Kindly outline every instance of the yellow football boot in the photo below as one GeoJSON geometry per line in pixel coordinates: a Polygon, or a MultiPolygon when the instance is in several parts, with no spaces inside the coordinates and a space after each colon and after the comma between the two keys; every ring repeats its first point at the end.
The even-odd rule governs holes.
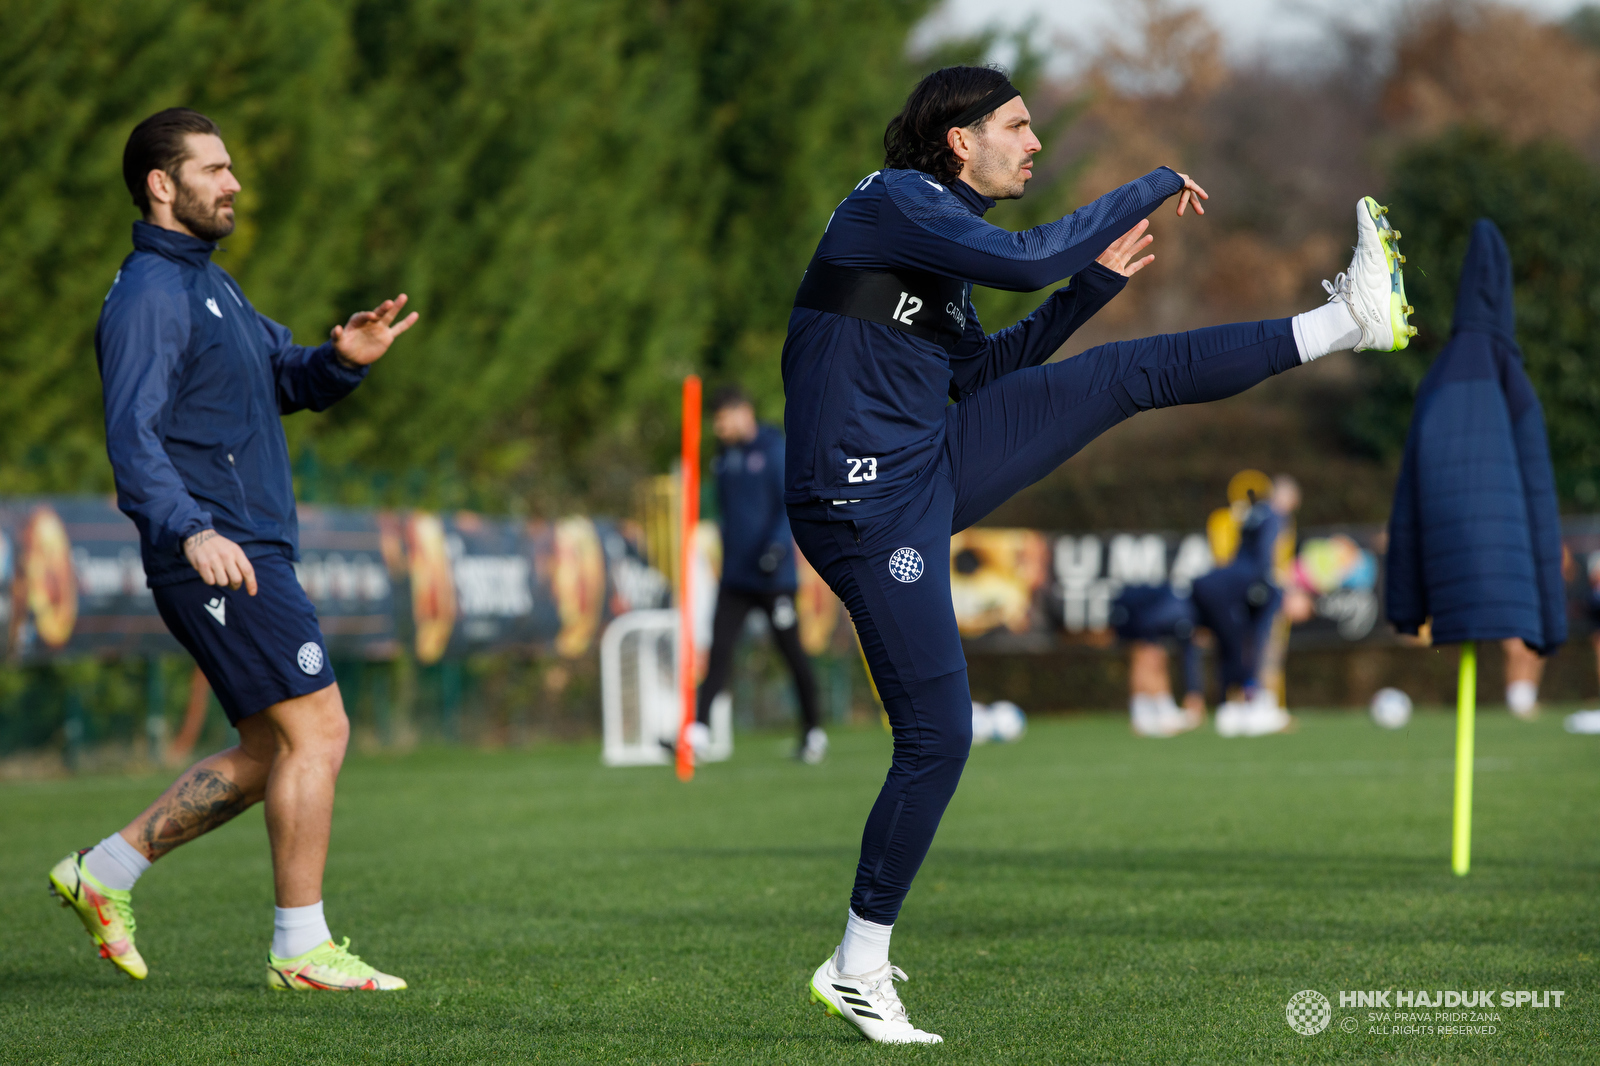
{"type": "Polygon", "coordinates": [[[134,979],[145,979],[149,968],[134,945],[136,924],[131,908],[131,892],[107,888],[83,867],[83,858],[91,849],[86,848],[61,860],[49,873],[50,892],[65,906],[74,910],[99,949],[99,954],[134,979]]]}

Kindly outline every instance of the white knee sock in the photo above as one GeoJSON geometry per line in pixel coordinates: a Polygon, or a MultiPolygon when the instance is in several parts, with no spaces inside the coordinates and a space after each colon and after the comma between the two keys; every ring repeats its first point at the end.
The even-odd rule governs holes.
{"type": "Polygon", "coordinates": [[[140,876],[150,867],[151,863],[118,833],[113,833],[88,852],[84,858],[84,868],[107,888],[124,891],[132,889],[140,876]]]}
{"type": "Polygon", "coordinates": [[[836,952],[835,964],[840,973],[855,976],[861,976],[879,969],[888,963],[888,952],[893,926],[870,922],[858,917],[850,911],[844,936],[836,952]]]}
{"type": "Polygon", "coordinates": [[[1330,353],[1352,349],[1360,341],[1361,331],[1358,323],[1342,300],[1332,300],[1315,310],[1294,316],[1291,321],[1293,333],[1302,363],[1306,363],[1330,353]]]}
{"type": "Polygon", "coordinates": [[[291,908],[275,907],[274,931],[271,952],[280,959],[291,959],[303,954],[332,939],[324,916],[323,901],[311,905],[291,908]]]}

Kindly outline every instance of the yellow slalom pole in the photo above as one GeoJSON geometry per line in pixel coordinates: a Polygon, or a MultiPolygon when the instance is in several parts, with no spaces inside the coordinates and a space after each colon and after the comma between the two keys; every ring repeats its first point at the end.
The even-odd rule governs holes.
{"type": "Polygon", "coordinates": [[[1458,717],[1452,853],[1452,870],[1458,876],[1466,876],[1470,867],[1476,684],[1475,643],[1468,641],[1461,645],[1458,688],[1458,717]]]}

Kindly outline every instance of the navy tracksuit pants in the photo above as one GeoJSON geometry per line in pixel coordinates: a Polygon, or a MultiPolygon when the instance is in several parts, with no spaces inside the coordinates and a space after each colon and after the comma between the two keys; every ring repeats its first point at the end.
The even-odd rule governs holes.
{"type": "Polygon", "coordinates": [[[947,408],[941,457],[915,484],[869,517],[853,517],[850,504],[835,506],[826,501],[789,508],[794,538],[806,557],[848,608],[894,734],[894,756],[888,776],[867,820],[851,903],[855,915],[878,924],[893,924],[959,780],[971,743],[971,705],[964,657],[949,590],[950,536],[978,521],[1018,491],[1040,479],[1105,431],[1141,410],[1214,400],[1236,394],[1300,362],[1288,319],[1216,327],[1105,345],[1062,361],[1012,372],[947,408]]]}
{"type": "Polygon", "coordinates": [[[1210,628],[1217,639],[1223,699],[1227,699],[1230,688],[1240,688],[1250,695],[1258,684],[1261,661],[1283,593],[1262,575],[1257,567],[1231,565],[1213,571],[1195,580],[1191,595],[1202,624],[1210,628]]]}

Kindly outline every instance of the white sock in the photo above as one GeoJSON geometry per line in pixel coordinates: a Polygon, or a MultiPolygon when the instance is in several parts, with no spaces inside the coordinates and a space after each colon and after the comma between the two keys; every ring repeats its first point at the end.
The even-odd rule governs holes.
{"type": "Polygon", "coordinates": [[[1148,719],[1155,709],[1153,703],[1153,697],[1146,694],[1137,693],[1130,695],[1130,715],[1136,722],[1148,719]]]}
{"type": "Polygon", "coordinates": [[[1537,701],[1537,687],[1535,683],[1527,680],[1518,680],[1508,684],[1506,690],[1506,703],[1512,712],[1519,715],[1526,715],[1534,709],[1537,701]]]}
{"type": "Polygon", "coordinates": [[[879,969],[888,963],[888,952],[893,926],[870,922],[858,917],[850,911],[844,936],[836,952],[835,964],[840,973],[853,976],[861,976],[879,969]]]}
{"type": "Polygon", "coordinates": [[[323,901],[311,905],[291,908],[275,907],[274,931],[271,952],[280,959],[295,958],[330,940],[331,935],[324,916],[323,901]]]}
{"type": "Polygon", "coordinates": [[[131,890],[139,878],[151,866],[151,862],[118,833],[113,833],[98,844],[84,856],[84,868],[107,888],[122,891],[131,890]]]}
{"type": "Polygon", "coordinates": [[[1361,328],[1343,300],[1332,300],[1315,310],[1294,316],[1291,321],[1293,333],[1302,363],[1306,363],[1330,353],[1352,349],[1361,339],[1361,328]]]}

